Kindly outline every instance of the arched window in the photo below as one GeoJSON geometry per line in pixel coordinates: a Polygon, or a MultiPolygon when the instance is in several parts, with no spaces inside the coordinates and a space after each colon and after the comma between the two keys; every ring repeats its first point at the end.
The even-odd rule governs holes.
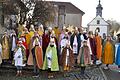
{"type": "Polygon", "coordinates": [[[100,32],[100,28],[98,26],[95,31],[96,32],[100,32]]]}
{"type": "Polygon", "coordinates": [[[100,20],[97,20],[97,24],[100,24],[100,20]]]}

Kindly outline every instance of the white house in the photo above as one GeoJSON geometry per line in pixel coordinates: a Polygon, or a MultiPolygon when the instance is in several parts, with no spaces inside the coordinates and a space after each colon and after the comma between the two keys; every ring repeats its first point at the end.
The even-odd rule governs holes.
{"type": "Polygon", "coordinates": [[[88,22],[88,27],[89,31],[93,31],[94,34],[95,32],[95,31],[98,27],[100,30],[100,32],[99,32],[101,36],[102,36],[104,32],[107,36],[109,33],[109,26],[108,28],[109,24],[99,15],[97,16],[89,23],[88,22]]]}
{"type": "Polygon", "coordinates": [[[99,1],[99,3],[97,7],[96,8],[96,17],[89,23],[88,24],[88,29],[89,31],[93,31],[94,34],[95,32],[95,31],[98,27],[100,31],[99,32],[100,35],[103,36],[104,32],[107,36],[109,33],[109,25],[104,19],[103,17],[102,19],[102,10],[103,8],[101,4],[100,5],[100,0],[99,1]]]}

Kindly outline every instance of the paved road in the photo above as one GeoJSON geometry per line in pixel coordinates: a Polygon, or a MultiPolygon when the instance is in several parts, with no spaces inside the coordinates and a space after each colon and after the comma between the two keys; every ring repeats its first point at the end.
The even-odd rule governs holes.
{"type": "Polygon", "coordinates": [[[112,70],[104,70],[103,68],[103,71],[105,74],[107,78],[107,80],[120,80],[120,73],[116,71],[112,70]]]}
{"type": "Polygon", "coordinates": [[[33,75],[32,70],[24,70],[23,72],[23,76],[21,77],[15,77],[16,72],[15,68],[13,69],[7,68],[7,69],[3,67],[4,68],[0,68],[0,80],[105,80],[100,68],[98,67],[88,67],[86,70],[85,75],[81,75],[80,73],[80,69],[78,68],[77,67],[74,71],[65,73],[61,72],[57,72],[53,73],[54,77],[55,78],[49,79],[47,77],[47,72],[45,71],[41,71],[40,76],[39,78],[33,78],[32,75],[33,75]]]}
{"type": "Polygon", "coordinates": [[[120,72],[117,71],[120,71],[120,69],[117,69],[119,68],[115,65],[110,65],[109,67],[111,68],[109,70],[105,70],[102,68],[103,71],[107,79],[108,80],[120,80],[120,72]]]}

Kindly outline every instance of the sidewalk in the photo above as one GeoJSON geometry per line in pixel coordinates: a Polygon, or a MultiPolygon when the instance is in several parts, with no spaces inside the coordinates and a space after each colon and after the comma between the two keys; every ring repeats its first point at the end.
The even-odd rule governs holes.
{"type": "MultiPolygon", "coordinates": [[[[111,65],[109,65],[110,70],[117,72],[119,72],[120,71],[120,67],[119,69],[118,66],[115,64],[111,65]]],[[[106,66],[104,65],[100,66],[103,68],[106,66]]]]}
{"type": "Polygon", "coordinates": [[[119,73],[120,70],[117,65],[113,64],[114,65],[109,65],[109,68],[111,68],[107,70],[103,69],[105,65],[102,65],[102,70],[104,73],[107,79],[108,80],[120,80],[120,71],[119,73]]]}
{"type": "Polygon", "coordinates": [[[65,73],[61,72],[55,72],[53,73],[54,77],[55,78],[48,79],[47,76],[47,71],[42,71],[40,72],[40,76],[38,78],[34,78],[32,77],[33,73],[32,70],[33,72],[33,68],[26,69],[28,68],[26,66],[23,71],[23,76],[21,77],[15,77],[16,73],[16,71],[15,67],[11,66],[12,67],[8,66],[10,67],[6,66],[3,66],[5,67],[0,68],[0,80],[105,80],[104,74],[103,73],[101,67],[91,66],[92,67],[87,67],[86,72],[85,70],[85,75],[81,75],[80,72],[80,68],[75,68],[73,71],[65,73]]]}

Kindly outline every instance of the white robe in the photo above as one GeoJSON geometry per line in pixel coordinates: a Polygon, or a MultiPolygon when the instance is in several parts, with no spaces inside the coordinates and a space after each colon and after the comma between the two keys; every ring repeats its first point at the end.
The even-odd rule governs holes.
{"type": "Polygon", "coordinates": [[[12,51],[14,51],[16,47],[16,42],[15,37],[13,37],[12,46],[12,51]]]}
{"type": "Polygon", "coordinates": [[[19,47],[14,56],[15,63],[15,66],[25,66],[23,64],[23,60],[22,49],[20,48],[19,47]]]}
{"type": "Polygon", "coordinates": [[[48,67],[49,68],[51,68],[52,60],[52,50],[50,50],[47,54],[48,67]]]}
{"type": "Polygon", "coordinates": [[[66,39],[62,39],[60,43],[61,50],[61,54],[63,49],[64,48],[65,48],[67,43],[70,41],[66,39]]]}
{"type": "Polygon", "coordinates": [[[76,54],[77,54],[78,50],[78,46],[77,37],[75,35],[73,45],[73,53],[76,54]]]}
{"type": "Polygon", "coordinates": [[[85,40],[83,34],[80,36],[81,41],[81,48],[83,45],[82,41],[83,42],[85,40]]]}
{"type": "Polygon", "coordinates": [[[69,49],[67,49],[66,60],[66,64],[65,62],[66,66],[68,63],[69,53],[69,49]]]}

